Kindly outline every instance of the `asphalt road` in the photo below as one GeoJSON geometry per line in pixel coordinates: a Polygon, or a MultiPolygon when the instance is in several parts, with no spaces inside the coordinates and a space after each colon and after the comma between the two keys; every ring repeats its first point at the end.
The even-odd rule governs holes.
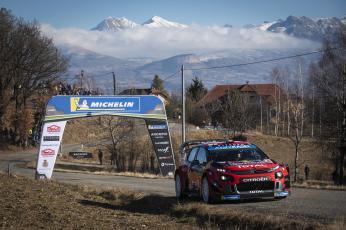
{"type": "MultiPolygon", "coordinates": [[[[292,188],[292,195],[286,199],[280,200],[256,200],[237,202],[232,202],[217,204],[219,208],[232,209],[236,208],[251,212],[255,211],[274,214],[274,215],[287,216],[287,218],[303,217],[309,220],[317,220],[325,222],[329,222],[335,219],[346,219],[346,191],[321,190],[297,188],[292,188]]],[[[105,188],[124,187],[133,190],[170,197],[174,196],[174,181],[171,179],[153,179],[130,177],[121,176],[99,175],[85,173],[53,172],[53,180],[66,183],[74,184],[87,185],[105,188]]],[[[27,176],[34,179],[34,170],[18,167],[18,163],[30,161],[36,158],[36,152],[29,153],[0,154],[0,170],[7,172],[8,164],[11,163],[11,169],[12,173],[27,176]]],[[[75,149],[77,145],[70,145],[65,148],[75,149]]]]}

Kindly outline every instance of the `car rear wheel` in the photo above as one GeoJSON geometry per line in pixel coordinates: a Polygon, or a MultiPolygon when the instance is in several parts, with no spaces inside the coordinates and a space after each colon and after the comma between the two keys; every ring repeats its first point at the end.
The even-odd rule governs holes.
{"type": "Polygon", "coordinates": [[[177,199],[181,199],[184,198],[183,190],[182,185],[181,179],[179,174],[178,173],[175,177],[175,187],[176,197],[177,199]]]}
{"type": "Polygon", "coordinates": [[[212,197],[210,193],[210,187],[207,177],[203,177],[202,182],[202,187],[201,192],[202,198],[205,203],[212,203],[212,197]]]}

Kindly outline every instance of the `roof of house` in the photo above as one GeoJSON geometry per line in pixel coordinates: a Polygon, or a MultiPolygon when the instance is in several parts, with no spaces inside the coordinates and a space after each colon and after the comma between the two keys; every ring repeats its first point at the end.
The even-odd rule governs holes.
{"type": "Polygon", "coordinates": [[[204,96],[198,103],[198,105],[203,105],[211,102],[225,95],[228,91],[237,89],[241,92],[254,92],[265,99],[268,99],[275,96],[276,90],[280,90],[279,86],[275,84],[244,84],[242,85],[217,85],[204,96]]]}

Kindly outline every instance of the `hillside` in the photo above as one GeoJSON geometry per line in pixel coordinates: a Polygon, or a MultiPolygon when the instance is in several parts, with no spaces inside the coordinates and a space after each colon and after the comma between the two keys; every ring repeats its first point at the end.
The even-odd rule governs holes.
{"type": "MultiPolygon", "coordinates": [[[[318,143],[306,137],[302,142],[300,150],[299,161],[300,177],[303,178],[304,174],[303,170],[306,164],[310,167],[310,173],[311,179],[318,180],[322,180],[331,181],[334,168],[331,152],[323,152],[318,143]]],[[[277,137],[268,135],[264,135],[257,132],[250,132],[247,134],[249,141],[254,143],[267,153],[267,155],[278,162],[288,163],[292,170],[293,169],[294,157],[294,145],[290,139],[283,137],[277,137]]],[[[64,134],[63,141],[65,143],[80,143],[87,145],[94,146],[102,141],[97,138],[106,130],[101,130],[97,123],[97,118],[89,118],[91,119],[69,121],[64,134]],[[88,127],[87,131],[84,127],[88,127]]],[[[132,138],[138,139],[138,145],[141,152],[153,151],[152,147],[147,143],[151,143],[146,129],[143,122],[141,120],[137,120],[136,130],[137,136],[132,138]]],[[[187,136],[187,140],[213,138],[224,138],[225,134],[219,131],[203,130],[197,130],[192,126],[188,128],[187,136]]],[[[178,149],[181,142],[180,125],[171,123],[170,128],[172,135],[172,141],[177,163],[179,163],[178,149]]],[[[109,154],[107,151],[105,154],[106,159],[109,159],[109,154]]],[[[110,162],[106,161],[106,165],[110,162]]]]}
{"type": "Polygon", "coordinates": [[[173,197],[145,194],[120,188],[104,189],[93,187],[69,185],[50,181],[37,181],[23,177],[14,176],[10,177],[0,172],[0,195],[2,199],[0,206],[0,229],[7,229],[166,229],[267,229],[343,229],[344,220],[330,223],[324,223],[320,220],[309,219],[309,221],[304,217],[287,218],[291,215],[274,215],[253,210],[249,212],[241,209],[228,209],[223,205],[208,205],[193,201],[180,203],[173,197]]]}

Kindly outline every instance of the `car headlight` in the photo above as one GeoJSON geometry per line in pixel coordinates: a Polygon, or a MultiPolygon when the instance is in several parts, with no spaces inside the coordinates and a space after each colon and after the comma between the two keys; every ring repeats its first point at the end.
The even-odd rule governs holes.
{"type": "Polygon", "coordinates": [[[233,181],[233,177],[231,176],[225,175],[221,175],[220,178],[222,181],[233,181]]]}
{"type": "Polygon", "coordinates": [[[280,171],[276,172],[275,173],[275,177],[276,179],[280,179],[283,178],[283,173],[280,171]]]}

